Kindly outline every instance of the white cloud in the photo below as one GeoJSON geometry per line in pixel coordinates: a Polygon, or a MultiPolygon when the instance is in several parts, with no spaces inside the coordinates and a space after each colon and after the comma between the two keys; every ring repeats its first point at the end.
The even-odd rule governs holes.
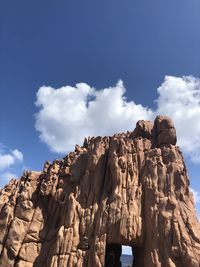
{"type": "Polygon", "coordinates": [[[7,183],[11,178],[16,177],[18,176],[12,171],[13,167],[16,168],[17,165],[22,163],[23,161],[23,156],[22,152],[17,149],[15,149],[9,152],[4,152],[6,151],[6,147],[1,144],[0,145],[0,185],[1,187],[7,183]]]}
{"type": "Polygon", "coordinates": [[[22,152],[21,152],[17,149],[16,149],[12,151],[12,154],[14,158],[20,162],[24,161],[23,160],[23,156],[22,152]]]}
{"type": "Polygon", "coordinates": [[[199,140],[200,134],[200,80],[191,76],[178,77],[166,76],[164,81],[162,85],[157,89],[159,96],[156,101],[158,106],[155,114],[165,114],[171,117],[174,121],[177,132],[178,139],[178,143],[182,148],[186,154],[190,156],[193,162],[200,163],[200,144],[199,140]]]}
{"type": "Polygon", "coordinates": [[[77,84],[75,87],[67,86],[57,89],[44,86],[38,89],[36,105],[39,109],[36,115],[36,128],[40,133],[40,137],[49,147],[52,151],[64,153],[72,149],[76,143],[82,144],[84,136],[106,135],[110,135],[114,133],[134,129],[136,121],[140,119],[146,119],[153,120],[157,114],[169,115],[173,120],[177,129],[178,143],[186,154],[190,156],[191,160],[198,163],[200,162],[200,144],[199,140],[200,132],[200,80],[191,76],[178,77],[166,76],[164,81],[161,86],[157,89],[158,95],[156,100],[157,106],[155,110],[149,108],[126,99],[125,94],[125,89],[121,80],[113,87],[97,90],[84,83],[77,84]]]}
{"type": "Polygon", "coordinates": [[[5,155],[0,155],[0,170],[3,170],[9,167],[10,165],[14,164],[14,159],[13,155],[9,154],[3,154],[5,155]]]}
{"type": "Polygon", "coordinates": [[[12,165],[18,162],[22,162],[23,160],[23,156],[22,152],[18,151],[20,150],[14,149],[16,150],[11,151],[11,153],[4,154],[0,154],[0,171],[2,171],[8,168],[12,165]]]}
{"type": "Polygon", "coordinates": [[[49,146],[52,151],[65,153],[66,152],[73,149],[75,144],[82,144],[84,137],[99,135],[107,135],[124,130],[131,130],[134,128],[135,124],[138,119],[147,119],[152,118],[153,113],[150,109],[136,104],[132,101],[127,101],[125,97],[124,98],[125,90],[122,81],[119,81],[116,86],[107,88],[101,90],[97,90],[84,83],[77,84],[76,87],[67,86],[57,89],[43,86],[38,90],[36,105],[40,109],[36,116],[36,128],[40,133],[40,138],[49,146]]]}
{"type": "Polygon", "coordinates": [[[190,188],[190,191],[193,193],[195,204],[199,204],[200,202],[200,192],[195,190],[196,189],[190,188]]]}

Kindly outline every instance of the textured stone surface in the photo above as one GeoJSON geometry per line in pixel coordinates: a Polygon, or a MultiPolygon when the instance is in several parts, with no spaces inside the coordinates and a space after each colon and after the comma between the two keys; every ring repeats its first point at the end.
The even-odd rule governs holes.
{"type": "Polygon", "coordinates": [[[66,156],[63,160],[56,160],[52,163],[46,162],[42,172],[25,172],[19,180],[13,180],[0,191],[0,266],[7,267],[64,267],[87,267],[120,266],[119,260],[122,244],[132,246],[135,257],[133,266],[140,267],[200,267],[200,226],[195,213],[193,195],[189,191],[189,180],[180,149],[176,145],[176,133],[172,122],[168,117],[158,116],[154,123],[139,121],[134,131],[115,135],[111,137],[86,138],[83,147],[76,146],[75,151],[66,156]]]}

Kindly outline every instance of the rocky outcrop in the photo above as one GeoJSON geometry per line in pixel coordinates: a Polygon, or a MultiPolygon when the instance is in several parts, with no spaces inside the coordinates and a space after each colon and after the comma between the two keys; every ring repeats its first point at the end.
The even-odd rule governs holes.
{"type": "Polygon", "coordinates": [[[132,247],[134,255],[133,267],[200,267],[200,226],[195,213],[193,196],[189,189],[189,179],[180,149],[176,145],[176,133],[172,122],[168,117],[158,116],[154,123],[143,121],[138,122],[134,131],[115,135],[111,137],[94,137],[86,139],[82,147],[77,145],[74,151],[61,160],[56,160],[52,163],[46,162],[42,172],[25,172],[20,179],[12,181],[0,191],[0,266],[5,267],[67,267],[87,267],[120,266],[121,245],[128,245],[132,247]]]}

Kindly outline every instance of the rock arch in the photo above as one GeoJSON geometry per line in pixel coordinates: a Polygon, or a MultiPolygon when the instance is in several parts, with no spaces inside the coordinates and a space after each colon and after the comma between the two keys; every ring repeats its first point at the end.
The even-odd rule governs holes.
{"type": "Polygon", "coordinates": [[[105,266],[106,244],[123,244],[133,246],[138,262],[134,262],[134,267],[200,267],[200,226],[195,213],[193,197],[189,190],[189,179],[180,149],[176,145],[176,131],[170,118],[163,116],[158,116],[153,123],[139,120],[134,131],[115,135],[111,137],[99,137],[86,139],[82,147],[76,146],[75,150],[61,160],[56,160],[52,163],[47,162],[42,172],[25,172],[20,179],[12,181],[0,191],[0,266],[14,267],[59,267],[63,266],[72,267],[101,267],[105,266]]]}

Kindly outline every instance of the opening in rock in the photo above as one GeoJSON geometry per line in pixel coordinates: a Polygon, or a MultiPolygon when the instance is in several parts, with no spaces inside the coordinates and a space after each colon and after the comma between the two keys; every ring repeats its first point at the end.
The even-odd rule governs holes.
{"type": "Polygon", "coordinates": [[[105,265],[104,267],[143,267],[144,265],[144,248],[142,247],[127,246],[123,246],[118,244],[107,244],[106,246],[105,265]]]}
{"type": "Polygon", "coordinates": [[[133,252],[132,247],[128,246],[122,246],[122,254],[120,259],[121,261],[122,267],[132,267],[133,261],[133,252]]]}

